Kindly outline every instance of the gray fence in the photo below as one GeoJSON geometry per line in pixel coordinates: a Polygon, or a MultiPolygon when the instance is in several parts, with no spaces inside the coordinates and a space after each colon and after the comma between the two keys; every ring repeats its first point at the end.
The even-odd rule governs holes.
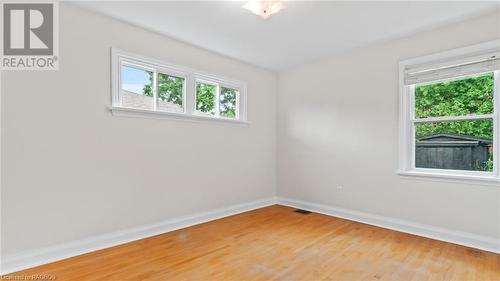
{"type": "Polygon", "coordinates": [[[451,169],[460,170],[484,170],[489,153],[492,149],[492,140],[458,135],[438,134],[435,135],[418,138],[416,142],[415,159],[415,166],[419,168],[451,169]]]}

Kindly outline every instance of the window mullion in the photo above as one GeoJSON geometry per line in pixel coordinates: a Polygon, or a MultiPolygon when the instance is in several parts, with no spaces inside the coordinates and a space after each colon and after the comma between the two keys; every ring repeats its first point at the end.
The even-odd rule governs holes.
{"type": "Polygon", "coordinates": [[[439,117],[421,118],[417,118],[410,120],[414,123],[432,123],[441,122],[456,121],[477,120],[492,119],[494,118],[494,114],[483,114],[481,115],[460,116],[451,116],[439,117]]]}
{"type": "Polygon", "coordinates": [[[192,114],[195,112],[196,108],[196,84],[195,77],[192,75],[188,75],[186,83],[185,93],[186,111],[187,114],[192,114]]]}
{"type": "Polygon", "coordinates": [[[220,84],[217,84],[216,87],[215,105],[216,109],[215,114],[216,117],[220,117],[220,88],[221,90],[220,84]]]}
{"type": "Polygon", "coordinates": [[[123,99],[122,90],[122,75],[121,73],[124,66],[120,58],[117,58],[117,66],[113,65],[114,77],[117,81],[114,81],[115,84],[113,85],[114,89],[113,94],[113,98],[112,105],[115,106],[117,105],[121,107],[123,99]]]}
{"type": "Polygon", "coordinates": [[[158,83],[158,71],[155,69],[153,73],[153,91],[152,89],[153,95],[153,111],[157,111],[157,107],[158,83]]]}
{"type": "Polygon", "coordinates": [[[415,169],[415,123],[411,121],[415,119],[415,85],[411,85],[407,87],[408,93],[408,98],[409,103],[408,108],[408,117],[407,117],[410,122],[408,122],[408,136],[410,139],[407,150],[408,150],[410,157],[410,159],[408,159],[407,164],[411,169],[415,169]]]}
{"type": "Polygon", "coordinates": [[[493,90],[494,94],[493,99],[493,154],[493,170],[495,174],[500,175],[500,161],[499,157],[500,135],[500,119],[499,113],[500,107],[500,70],[493,71],[493,85],[494,89],[493,90]]]}
{"type": "Polygon", "coordinates": [[[236,113],[235,115],[236,119],[239,119],[240,117],[240,98],[241,92],[242,91],[238,90],[235,92],[237,93],[236,96],[236,104],[235,109],[236,113]]]}

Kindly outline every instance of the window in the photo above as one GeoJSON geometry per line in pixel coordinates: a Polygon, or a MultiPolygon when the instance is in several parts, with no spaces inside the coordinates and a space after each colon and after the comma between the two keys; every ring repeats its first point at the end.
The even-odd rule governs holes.
{"type": "Polygon", "coordinates": [[[206,114],[228,119],[238,119],[238,89],[227,87],[229,86],[224,86],[216,82],[198,81],[196,83],[196,111],[200,114],[206,114]]]}
{"type": "Polygon", "coordinates": [[[112,93],[112,113],[118,115],[163,118],[182,118],[198,120],[213,120],[242,123],[246,123],[246,106],[244,97],[246,88],[244,83],[201,73],[186,68],[176,67],[152,59],[130,54],[120,50],[112,49],[112,74],[113,78],[112,93]]]}
{"type": "Polygon", "coordinates": [[[424,176],[458,179],[499,181],[499,157],[498,153],[499,135],[499,114],[500,62],[499,57],[500,51],[498,41],[421,58],[400,62],[401,92],[400,125],[400,166],[399,173],[403,175],[424,176]]]}
{"type": "Polygon", "coordinates": [[[218,86],[216,84],[200,82],[196,82],[196,109],[198,113],[210,115],[215,115],[216,111],[216,103],[217,99],[216,94],[218,90],[218,86]]]}
{"type": "Polygon", "coordinates": [[[180,113],[184,112],[185,96],[185,78],[175,76],[162,73],[158,73],[158,91],[157,106],[157,110],[162,111],[178,112],[180,113]]]}
{"type": "Polygon", "coordinates": [[[132,59],[122,58],[120,61],[120,75],[119,80],[121,84],[120,90],[118,94],[118,104],[115,106],[139,110],[178,113],[185,113],[186,94],[185,96],[187,74],[167,69],[163,67],[138,61],[132,59]]]}
{"type": "Polygon", "coordinates": [[[415,117],[412,121],[415,129],[415,168],[449,169],[493,172],[493,72],[481,75],[423,85],[415,84],[414,99],[414,110],[415,117]],[[440,118],[439,122],[434,121],[433,117],[440,118]]]}
{"type": "Polygon", "coordinates": [[[153,110],[154,106],[152,90],[152,84],[153,72],[124,64],[121,69],[122,73],[121,94],[121,104],[125,107],[142,109],[147,110],[153,110]]]}
{"type": "Polygon", "coordinates": [[[221,89],[219,101],[219,111],[221,116],[228,118],[237,118],[238,114],[237,108],[238,100],[238,91],[239,90],[230,88],[224,87],[221,88],[221,89]]]}

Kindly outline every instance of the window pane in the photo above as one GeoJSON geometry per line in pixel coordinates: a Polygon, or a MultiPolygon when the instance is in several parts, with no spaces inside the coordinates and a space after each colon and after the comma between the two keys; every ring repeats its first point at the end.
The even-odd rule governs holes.
{"type": "Polygon", "coordinates": [[[177,77],[164,74],[158,72],[158,89],[157,110],[161,111],[180,112],[184,112],[183,106],[184,78],[177,77]]]}
{"type": "Polygon", "coordinates": [[[493,171],[493,120],[489,119],[487,120],[455,121],[432,123],[423,123],[415,125],[416,134],[415,149],[415,167],[420,168],[447,169],[460,170],[493,171]]]}
{"type": "Polygon", "coordinates": [[[460,116],[484,114],[488,114],[493,113],[493,73],[457,80],[451,80],[433,84],[421,85],[416,85],[415,90],[415,114],[416,118],[440,117],[447,116],[460,116]]]}
{"type": "Polygon", "coordinates": [[[236,114],[237,100],[238,90],[229,88],[221,87],[219,106],[220,110],[220,116],[228,118],[236,118],[236,114]]]}
{"type": "Polygon", "coordinates": [[[149,71],[143,69],[127,66],[122,66],[121,81],[122,85],[121,86],[122,89],[121,94],[121,105],[125,107],[148,110],[153,110],[153,96],[152,87],[153,73],[149,71]]]}
{"type": "Polygon", "coordinates": [[[216,90],[216,86],[211,84],[207,84],[198,82],[196,84],[196,110],[200,112],[206,113],[211,115],[215,115],[215,104],[216,90]]]}

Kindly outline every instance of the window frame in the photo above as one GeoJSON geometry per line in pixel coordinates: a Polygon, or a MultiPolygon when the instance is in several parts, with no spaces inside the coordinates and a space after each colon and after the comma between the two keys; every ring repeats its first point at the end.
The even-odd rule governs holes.
{"type": "MultiPolygon", "coordinates": [[[[431,55],[402,61],[399,64],[399,95],[400,99],[399,104],[399,167],[397,173],[403,176],[409,176],[423,178],[430,178],[457,181],[489,182],[496,184],[500,182],[500,157],[499,152],[500,138],[499,134],[500,130],[500,121],[499,117],[500,103],[500,70],[490,71],[483,73],[493,73],[493,113],[488,114],[465,116],[453,116],[422,118],[416,118],[414,105],[415,91],[415,84],[411,85],[404,85],[405,70],[409,67],[427,65],[433,65],[437,62],[444,63],[457,60],[474,54],[492,50],[500,51],[500,39],[490,42],[431,55]],[[476,120],[486,120],[489,119],[493,120],[493,172],[477,171],[443,169],[421,168],[415,167],[415,124],[423,123],[453,121],[476,120]]],[[[453,79],[470,77],[471,75],[454,77],[453,79]]],[[[437,83],[444,80],[437,80],[430,83],[437,83]]]]}
{"type": "Polygon", "coordinates": [[[111,90],[112,96],[110,109],[113,115],[117,116],[136,117],[142,117],[160,119],[171,119],[193,121],[211,121],[238,124],[249,124],[246,113],[246,83],[238,80],[230,79],[217,75],[208,74],[185,67],[181,67],[170,64],[154,59],[131,53],[115,48],[111,48],[111,90]],[[153,72],[153,110],[136,109],[122,106],[121,94],[122,90],[122,65],[125,65],[153,72]],[[158,84],[157,78],[159,73],[184,79],[183,100],[183,112],[165,111],[157,110],[158,84]],[[198,113],[196,109],[196,81],[201,81],[217,85],[216,108],[216,114],[212,116],[198,113]],[[219,96],[221,87],[225,87],[237,90],[238,92],[235,118],[231,118],[219,116],[219,96]]]}

